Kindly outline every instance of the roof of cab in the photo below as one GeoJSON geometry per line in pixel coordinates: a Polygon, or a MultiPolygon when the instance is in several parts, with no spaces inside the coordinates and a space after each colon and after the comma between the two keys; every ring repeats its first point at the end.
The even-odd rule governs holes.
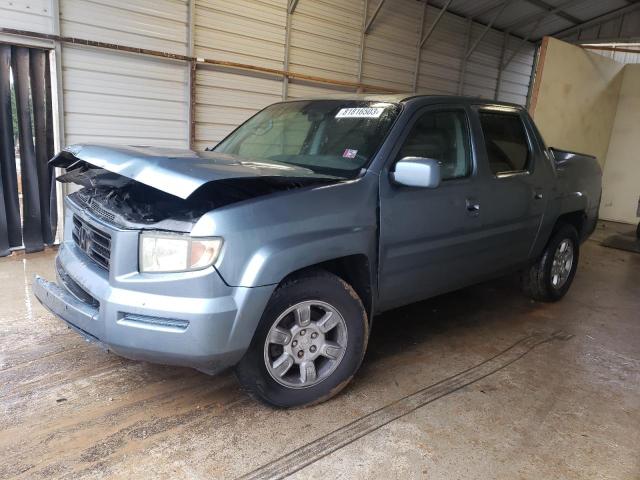
{"type": "Polygon", "coordinates": [[[340,94],[333,94],[292,99],[287,100],[287,102],[298,101],[323,100],[341,100],[370,101],[394,103],[399,103],[406,102],[410,100],[427,99],[431,100],[435,103],[440,103],[444,101],[464,103],[478,105],[502,105],[511,107],[524,108],[520,105],[507,102],[481,98],[477,97],[449,95],[429,95],[409,93],[365,93],[361,94],[351,93],[342,93],[340,94]]]}

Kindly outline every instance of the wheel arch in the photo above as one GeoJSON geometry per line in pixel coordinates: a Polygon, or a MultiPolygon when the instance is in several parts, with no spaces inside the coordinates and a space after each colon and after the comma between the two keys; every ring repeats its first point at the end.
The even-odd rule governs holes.
{"type": "Polygon", "coordinates": [[[567,224],[573,226],[578,233],[578,238],[582,239],[584,236],[587,217],[585,210],[577,210],[561,214],[559,217],[558,217],[552,230],[551,236],[563,225],[567,224]]]}
{"type": "Polygon", "coordinates": [[[359,253],[335,258],[309,265],[291,272],[280,282],[281,284],[295,276],[310,274],[315,270],[321,270],[329,272],[335,275],[350,285],[360,298],[363,304],[370,324],[374,310],[374,288],[373,281],[374,277],[373,266],[366,254],[359,253]]]}

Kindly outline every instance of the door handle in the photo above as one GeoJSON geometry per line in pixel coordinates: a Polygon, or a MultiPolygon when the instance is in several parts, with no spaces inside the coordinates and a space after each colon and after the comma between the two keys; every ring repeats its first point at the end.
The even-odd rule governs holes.
{"type": "Polygon", "coordinates": [[[469,214],[473,216],[475,216],[479,214],[480,210],[480,204],[477,200],[473,199],[466,199],[466,209],[469,214]]]}
{"type": "Polygon", "coordinates": [[[542,189],[535,189],[534,192],[534,198],[535,200],[539,200],[543,199],[543,193],[542,189]]]}

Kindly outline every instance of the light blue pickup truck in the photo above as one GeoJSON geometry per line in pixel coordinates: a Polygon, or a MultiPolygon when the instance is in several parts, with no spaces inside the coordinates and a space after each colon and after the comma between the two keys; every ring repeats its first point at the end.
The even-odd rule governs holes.
{"type": "Polygon", "coordinates": [[[36,277],[33,290],[40,301],[82,335],[116,353],[132,359],[193,367],[210,374],[235,365],[239,380],[260,399],[280,407],[307,405],[332,397],[354,376],[365,354],[372,319],[377,313],[519,270],[524,291],[538,301],[556,301],[565,295],[575,275],[580,245],[595,228],[601,192],[601,170],[594,157],[547,148],[530,117],[520,106],[468,98],[439,96],[355,95],[343,97],[282,102],[266,107],[208,151],[89,145],[69,146],[50,161],[65,170],[58,180],[83,187],[65,198],[65,233],[56,259],[57,281],[36,277]]]}

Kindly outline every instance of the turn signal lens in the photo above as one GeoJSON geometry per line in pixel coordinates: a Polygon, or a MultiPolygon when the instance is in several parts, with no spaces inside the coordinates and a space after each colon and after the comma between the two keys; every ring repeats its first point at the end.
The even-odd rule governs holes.
{"type": "Polygon", "coordinates": [[[223,242],[222,238],[217,237],[211,238],[193,238],[188,235],[176,234],[161,232],[145,232],[140,235],[139,254],[139,271],[144,272],[162,273],[179,272],[204,269],[212,265],[216,260],[220,252],[223,242]]]}
{"type": "Polygon", "coordinates": [[[211,239],[191,239],[190,264],[190,269],[198,269],[205,268],[211,265],[216,261],[222,246],[222,238],[215,238],[211,239]]]}

